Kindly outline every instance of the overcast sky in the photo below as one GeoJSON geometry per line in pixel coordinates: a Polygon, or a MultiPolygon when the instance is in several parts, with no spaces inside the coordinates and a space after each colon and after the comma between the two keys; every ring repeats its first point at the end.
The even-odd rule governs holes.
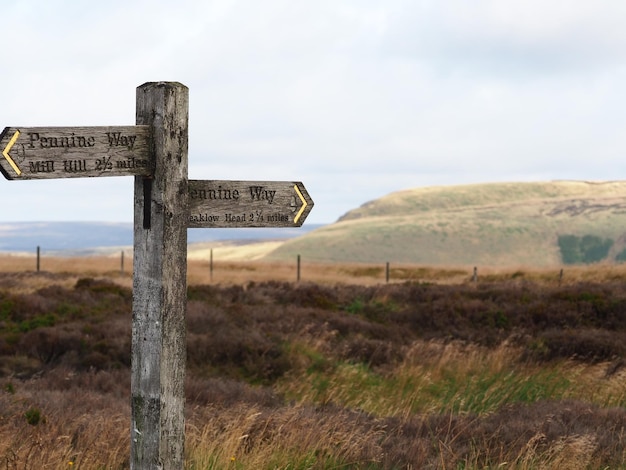
{"type": "MultiPolygon", "coordinates": [[[[136,87],[147,81],[179,81],[190,88],[189,178],[198,179],[302,181],[316,204],[306,223],[329,223],[361,204],[398,190],[426,186],[505,181],[543,181],[556,179],[619,180],[626,175],[626,7],[624,0],[198,0],[112,0],[96,2],[49,0],[2,0],[1,127],[134,125],[136,87]]],[[[83,220],[132,222],[132,176],[38,181],[0,181],[0,222],[83,220]]]]}

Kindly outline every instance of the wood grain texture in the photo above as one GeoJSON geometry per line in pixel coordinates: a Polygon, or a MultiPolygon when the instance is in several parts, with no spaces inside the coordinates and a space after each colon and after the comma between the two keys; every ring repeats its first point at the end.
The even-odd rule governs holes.
{"type": "Polygon", "coordinates": [[[188,227],[192,228],[281,227],[297,227],[302,225],[314,204],[302,182],[278,181],[233,181],[211,180],[189,180],[189,216],[188,227]]]}
{"type": "Polygon", "coordinates": [[[149,175],[153,174],[149,158],[150,138],[150,126],[111,126],[107,127],[32,127],[28,128],[6,127],[0,135],[0,171],[8,180],[49,179],[87,177],[149,175]]]}
{"type": "Polygon", "coordinates": [[[186,309],[186,269],[188,185],[187,181],[188,161],[188,89],[179,83],[158,82],[145,84],[137,88],[137,124],[150,126],[152,133],[151,157],[154,169],[154,178],[136,177],[134,199],[134,261],[131,384],[131,469],[182,469],[184,462],[184,390],[186,347],[185,317],[186,309]]]}

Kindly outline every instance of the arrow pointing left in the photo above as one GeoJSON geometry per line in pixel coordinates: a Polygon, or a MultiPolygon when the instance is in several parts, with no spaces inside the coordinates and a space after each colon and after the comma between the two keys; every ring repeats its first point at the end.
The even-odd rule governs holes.
{"type": "Polygon", "coordinates": [[[0,172],[9,180],[44,179],[113,176],[149,176],[153,173],[150,150],[150,126],[104,126],[86,127],[78,126],[74,127],[6,127],[0,134],[0,172]]]}
{"type": "Polygon", "coordinates": [[[19,137],[21,133],[17,129],[14,134],[9,141],[5,148],[3,149],[2,154],[7,161],[16,173],[19,177],[22,172],[15,162],[11,157],[9,153],[11,149],[19,137]]]}

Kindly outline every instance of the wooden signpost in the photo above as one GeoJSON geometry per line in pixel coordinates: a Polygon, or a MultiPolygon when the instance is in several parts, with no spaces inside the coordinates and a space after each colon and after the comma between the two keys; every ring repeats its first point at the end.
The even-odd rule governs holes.
{"type": "Polygon", "coordinates": [[[68,127],[26,128],[6,127],[0,135],[0,148],[2,152],[0,159],[0,170],[7,179],[11,180],[134,175],[150,175],[152,171],[149,155],[150,126],[132,126],[128,127],[68,127]]]}
{"type": "Polygon", "coordinates": [[[301,182],[241,181],[189,180],[189,227],[225,228],[246,227],[288,227],[301,226],[313,206],[313,202],[301,182]]]}
{"type": "Polygon", "coordinates": [[[10,180],[134,175],[134,245],[131,380],[131,469],[181,470],[184,465],[184,390],[186,353],[187,227],[296,227],[302,225],[314,204],[301,182],[272,182],[188,180],[188,88],[177,82],[149,82],[137,88],[136,126],[116,127],[66,127],[32,128],[6,127],[0,136],[0,172],[10,180]]]}

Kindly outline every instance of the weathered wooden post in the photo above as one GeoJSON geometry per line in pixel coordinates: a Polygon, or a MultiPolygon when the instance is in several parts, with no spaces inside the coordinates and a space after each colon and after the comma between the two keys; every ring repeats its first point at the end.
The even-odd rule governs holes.
{"type": "Polygon", "coordinates": [[[390,263],[388,262],[386,262],[386,283],[389,283],[390,275],[390,263]]]}
{"type": "Polygon", "coordinates": [[[212,284],[213,280],[213,250],[211,247],[210,252],[210,281],[212,284]]]}
{"type": "MultiPolygon", "coordinates": [[[[134,249],[131,372],[131,469],[182,470],[184,463],[184,391],[186,348],[185,316],[186,312],[187,227],[300,227],[311,211],[313,203],[302,182],[188,180],[188,88],[177,82],[151,82],[136,88],[136,126],[60,127],[5,127],[0,134],[0,173],[8,180],[117,176],[134,176],[134,249]],[[58,148],[66,149],[61,155],[58,148]]],[[[37,246],[37,272],[40,267],[40,250],[37,246]]]]}
{"type": "Polygon", "coordinates": [[[124,252],[122,249],[121,254],[120,269],[120,273],[123,274],[124,272],[124,252]]]}
{"type": "Polygon", "coordinates": [[[36,271],[39,272],[40,272],[40,246],[37,246],[36,253],[36,271]]]}
{"type": "Polygon", "coordinates": [[[297,256],[297,282],[300,282],[301,276],[301,258],[299,254],[297,256]]]}
{"type": "Polygon", "coordinates": [[[150,153],[154,177],[136,176],[134,190],[134,259],[131,380],[131,469],[182,469],[184,462],[184,392],[186,345],[186,330],[185,325],[186,297],[188,197],[188,90],[184,85],[173,82],[152,82],[137,87],[136,120],[138,125],[151,126],[152,136],[150,153]]]}

